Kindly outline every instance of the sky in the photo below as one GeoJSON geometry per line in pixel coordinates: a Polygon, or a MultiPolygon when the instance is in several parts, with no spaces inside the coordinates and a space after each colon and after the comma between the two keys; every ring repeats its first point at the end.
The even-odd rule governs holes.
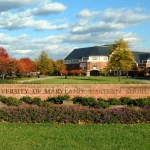
{"type": "Polygon", "coordinates": [[[122,38],[128,42],[131,50],[136,51],[150,52],[150,0],[0,0],[0,46],[4,47],[10,56],[18,59],[28,57],[32,59],[36,58],[40,55],[41,51],[45,51],[51,59],[56,60],[60,59],[64,59],[73,49],[78,48],[93,46],[98,46],[110,44],[113,44],[115,40],[122,38]]]}

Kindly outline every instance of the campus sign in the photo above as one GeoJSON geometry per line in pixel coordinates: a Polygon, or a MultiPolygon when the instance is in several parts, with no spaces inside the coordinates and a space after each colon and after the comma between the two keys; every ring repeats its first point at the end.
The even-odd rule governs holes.
{"type": "Polygon", "coordinates": [[[50,96],[64,95],[66,94],[72,96],[70,97],[79,96],[89,96],[97,98],[99,97],[106,98],[112,98],[129,97],[133,98],[146,97],[150,97],[150,84],[1,84],[0,87],[0,95],[17,97],[28,96],[26,95],[33,97],[40,97],[43,99],[44,99],[50,96]]]}

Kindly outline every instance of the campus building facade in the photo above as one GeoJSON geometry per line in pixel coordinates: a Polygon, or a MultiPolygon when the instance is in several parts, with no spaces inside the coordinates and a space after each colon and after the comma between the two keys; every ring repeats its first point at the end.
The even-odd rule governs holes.
{"type": "MultiPolygon", "coordinates": [[[[98,46],[82,48],[75,49],[64,59],[64,63],[67,67],[68,72],[69,71],[74,70],[85,70],[87,73],[87,75],[98,75],[100,71],[101,71],[106,67],[109,60],[108,56],[109,54],[109,46],[105,45],[107,46],[98,46]]],[[[150,53],[146,52],[143,52],[133,51],[133,54],[135,58],[136,67],[138,67],[142,69],[146,69],[144,68],[150,69],[150,53]]]]}

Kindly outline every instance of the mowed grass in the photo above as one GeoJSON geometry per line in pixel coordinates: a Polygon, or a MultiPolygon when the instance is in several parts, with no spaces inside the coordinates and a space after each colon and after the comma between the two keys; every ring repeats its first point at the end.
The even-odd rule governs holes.
{"type": "Polygon", "coordinates": [[[56,77],[52,79],[48,79],[37,81],[38,82],[42,84],[126,84],[145,83],[141,81],[139,82],[140,81],[135,81],[130,79],[126,77],[121,77],[121,78],[120,82],[118,77],[99,76],[95,76],[97,77],[91,76],[90,77],[84,76],[68,76],[66,80],[64,77],[56,77]]]}
{"type": "Polygon", "coordinates": [[[57,126],[53,124],[14,124],[0,123],[0,149],[3,150],[54,150],[52,149],[59,150],[150,150],[150,125],[146,124],[130,125],[121,124],[101,125],[92,124],[88,125],[76,125],[72,124],[68,125],[61,125],[57,126]]]}

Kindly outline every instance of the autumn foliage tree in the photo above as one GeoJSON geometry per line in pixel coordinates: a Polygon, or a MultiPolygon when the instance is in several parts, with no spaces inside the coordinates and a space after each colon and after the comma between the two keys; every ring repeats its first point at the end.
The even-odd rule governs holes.
{"type": "Polygon", "coordinates": [[[45,52],[43,50],[35,61],[35,63],[37,70],[41,72],[42,74],[51,73],[49,72],[53,73],[54,69],[53,65],[53,61],[52,60],[48,58],[48,54],[45,52]]]}
{"type": "Polygon", "coordinates": [[[68,70],[61,70],[58,72],[62,75],[68,75],[68,70]]]}
{"type": "Polygon", "coordinates": [[[22,58],[19,60],[17,60],[18,70],[17,69],[18,72],[27,73],[35,71],[35,68],[33,63],[30,58],[22,58]]]}
{"type": "Polygon", "coordinates": [[[11,75],[11,73],[16,71],[17,67],[16,69],[16,60],[10,57],[9,56],[5,49],[2,47],[0,47],[0,74],[1,72],[3,79],[4,77],[4,75],[8,73],[10,73],[11,75]]]}
{"type": "Polygon", "coordinates": [[[54,70],[57,75],[58,75],[59,71],[62,70],[66,70],[66,66],[64,64],[62,59],[60,59],[54,62],[54,70]]]}
{"type": "Polygon", "coordinates": [[[71,75],[79,75],[80,74],[80,70],[79,70],[75,69],[77,70],[72,70],[68,73],[71,75]]]}
{"type": "Polygon", "coordinates": [[[135,64],[134,61],[134,57],[131,50],[129,48],[128,44],[125,40],[121,39],[120,40],[116,40],[114,45],[112,45],[109,47],[110,53],[109,60],[107,68],[108,68],[113,71],[118,71],[119,73],[119,81],[120,79],[120,72],[122,71],[126,72],[130,71],[135,64]]]}

